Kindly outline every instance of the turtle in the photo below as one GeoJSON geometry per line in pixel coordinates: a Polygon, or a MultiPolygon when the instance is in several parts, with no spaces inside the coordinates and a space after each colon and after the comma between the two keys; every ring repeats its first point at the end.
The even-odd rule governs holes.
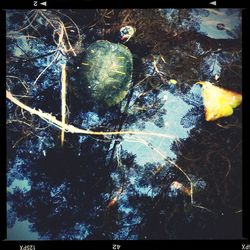
{"type": "Polygon", "coordinates": [[[88,89],[95,101],[106,105],[109,107],[113,106],[121,102],[125,97],[127,95],[132,78],[133,63],[132,54],[128,48],[124,45],[119,43],[113,43],[109,41],[105,40],[98,40],[93,43],[89,45],[85,52],[84,57],[82,63],[84,84],[87,84],[88,89]]]}

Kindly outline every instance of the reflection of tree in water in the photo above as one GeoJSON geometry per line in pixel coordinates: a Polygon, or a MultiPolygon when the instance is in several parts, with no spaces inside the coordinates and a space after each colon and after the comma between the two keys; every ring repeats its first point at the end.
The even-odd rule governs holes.
{"type": "MultiPolygon", "coordinates": [[[[176,180],[188,187],[190,183],[185,176],[168,162],[160,163],[148,163],[143,166],[136,163],[136,156],[123,150],[121,141],[125,140],[122,136],[98,137],[67,135],[63,149],[58,144],[59,137],[52,126],[47,128],[47,123],[17,108],[8,102],[9,115],[8,147],[9,169],[19,156],[26,164],[16,172],[30,181],[32,190],[24,192],[16,188],[13,194],[9,193],[8,198],[11,205],[12,214],[33,224],[31,229],[38,232],[45,239],[159,239],[240,237],[240,231],[227,231],[239,224],[238,219],[241,205],[239,184],[241,179],[240,145],[240,113],[214,124],[205,124],[200,120],[188,139],[176,142],[173,148],[177,155],[177,163],[189,174],[203,179],[207,184],[207,188],[194,194],[196,207],[190,204],[190,197],[180,192],[171,194],[171,183],[176,180]],[[198,205],[206,207],[211,210],[206,210],[198,205]]],[[[79,22],[78,27],[82,24],[81,32],[87,35],[82,37],[84,47],[98,39],[115,40],[120,27],[132,24],[137,30],[136,35],[127,44],[134,56],[134,65],[133,82],[126,98],[123,102],[107,110],[90,99],[86,88],[79,88],[77,83],[79,78],[77,67],[81,62],[81,54],[75,59],[68,55],[69,93],[67,103],[69,110],[69,122],[78,127],[84,127],[97,131],[119,131],[128,128],[137,122],[142,130],[147,122],[152,121],[159,129],[164,127],[163,117],[168,111],[164,109],[164,100],[158,96],[162,90],[169,90],[181,97],[199,79],[212,76],[209,68],[201,71],[207,57],[214,53],[219,53],[222,64],[221,85],[226,87],[229,83],[235,90],[240,90],[241,76],[237,75],[237,69],[241,68],[240,45],[239,40],[228,41],[212,39],[197,33],[199,18],[193,20],[189,10],[180,10],[177,16],[173,10],[168,22],[158,10],[99,10],[88,12],[87,16],[77,11],[64,12],[79,22]],[[177,84],[174,89],[166,84],[171,79],[177,79],[177,84]],[[232,75],[234,80],[232,84],[229,80],[232,75]]],[[[31,96],[23,99],[26,104],[51,112],[60,120],[60,90],[56,83],[59,73],[53,71],[40,82],[26,92],[22,81],[8,79],[8,87],[15,94],[31,96]]],[[[24,54],[16,58],[15,67],[7,60],[9,74],[24,75],[27,85],[30,81],[30,74],[17,66],[21,60],[23,66],[31,67],[30,59],[24,54]]],[[[195,118],[203,112],[201,106],[195,106],[181,121],[183,126],[187,128],[195,124],[195,118]]],[[[36,31],[30,26],[28,32],[43,32],[40,18],[36,25],[36,31]]],[[[191,96],[186,97],[186,102],[200,102],[191,96]]],[[[145,143],[135,137],[135,143],[145,143]]],[[[40,71],[39,67],[34,67],[38,75],[40,71]]],[[[46,12],[52,16],[59,14],[46,12]]]]}
{"type": "MultiPolygon", "coordinates": [[[[209,237],[218,238],[235,236],[234,231],[239,215],[234,213],[240,205],[240,190],[226,182],[223,183],[227,169],[227,162],[221,162],[222,158],[218,155],[217,163],[220,162],[220,166],[207,167],[197,168],[202,164],[198,161],[186,160],[189,156],[184,149],[183,158],[188,164],[182,161],[182,165],[188,166],[197,176],[207,176],[206,181],[210,184],[204,195],[201,194],[195,198],[204,205],[208,205],[216,214],[190,206],[189,198],[182,195],[172,198],[168,196],[170,185],[174,179],[185,183],[185,178],[172,169],[162,166],[155,168],[153,164],[148,164],[142,169],[133,163],[133,159],[124,152],[127,157],[122,157],[123,169],[117,170],[115,161],[110,165],[111,169],[105,164],[107,155],[108,143],[93,142],[87,141],[82,146],[82,155],[78,155],[75,149],[49,150],[47,156],[35,162],[26,169],[26,173],[32,182],[32,189],[24,194],[20,190],[9,196],[10,203],[14,204],[13,209],[20,219],[28,219],[33,225],[33,230],[38,231],[42,237],[56,239],[84,239],[87,235],[87,239],[112,239],[114,234],[119,231],[118,237],[121,239],[138,237],[143,239],[188,238],[204,238],[209,237]],[[118,176],[120,186],[124,185],[125,195],[129,202],[130,212],[121,211],[119,206],[124,206],[122,195],[121,201],[108,209],[108,204],[111,199],[113,191],[118,188],[110,177],[110,172],[118,176]],[[130,183],[123,184],[131,174],[136,177],[141,188],[150,187],[147,192],[153,195],[143,194],[130,183]],[[224,227],[227,220],[228,227],[234,225],[230,234],[224,227]],[[228,200],[233,192],[236,199],[229,202],[234,204],[228,204],[228,200]],[[219,216],[223,211],[224,217],[219,216]],[[128,227],[128,231],[123,229],[128,227]],[[228,188],[233,190],[224,190],[228,188]]],[[[199,159],[211,152],[207,150],[207,144],[203,150],[200,146],[199,159]]],[[[239,169],[230,172],[228,178],[238,173],[239,169]]],[[[197,141],[192,137],[192,141],[197,145],[197,141]]],[[[189,144],[187,148],[193,148],[189,144]]]]}
{"type": "Polygon", "coordinates": [[[214,123],[201,124],[192,130],[189,138],[177,144],[174,144],[173,148],[178,154],[177,163],[185,167],[185,171],[196,176],[202,177],[206,181],[207,185],[206,191],[195,194],[194,197],[197,203],[209,208],[215,213],[214,222],[217,225],[211,235],[215,238],[241,238],[241,227],[242,187],[241,183],[242,175],[242,155],[241,120],[241,114],[239,110],[234,116],[227,119],[221,119],[220,122],[214,123]]]}
{"type": "MultiPolygon", "coordinates": [[[[83,233],[85,224],[87,231],[90,224],[90,231],[104,223],[105,226],[107,201],[104,194],[109,194],[113,188],[109,175],[109,170],[105,165],[106,152],[108,144],[101,144],[90,139],[86,143],[82,144],[81,150],[82,154],[78,155],[77,151],[73,148],[53,149],[48,151],[46,157],[42,157],[29,166],[26,170],[33,186],[29,192],[23,193],[20,191],[15,192],[14,195],[10,195],[10,199],[13,203],[16,211],[21,219],[28,219],[33,225],[33,229],[38,232],[43,236],[54,239],[59,239],[65,237],[70,239],[75,238],[78,233],[81,237],[81,232],[77,232],[77,223],[83,224],[83,233]]],[[[110,221],[115,223],[115,220],[110,219],[110,221]]]]}

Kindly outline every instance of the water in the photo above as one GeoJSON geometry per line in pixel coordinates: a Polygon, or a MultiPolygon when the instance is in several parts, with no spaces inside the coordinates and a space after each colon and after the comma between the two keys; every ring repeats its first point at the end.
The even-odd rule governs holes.
{"type": "Polygon", "coordinates": [[[40,240],[129,239],[160,239],[241,238],[241,214],[235,212],[241,210],[241,107],[235,110],[233,116],[211,123],[205,122],[201,86],[195,83],[199,81],[210,81],[223,87],[237,91],[241,90],[241,76],[239,72],[241,65],[241,51],[237,51],[239,42],[235,39],[235,50],[209,50],[206,37],[214,39],[233,39],[241,37],[240,30],[241,24],[240,9],[188,10],[156,10],[113,10],[109,12],[88,10],[38,12],[32,27],[25,28],[27,18],[34,15],[34,11],[13,12],[7,10],[7,89],[28,106],[54,115],[56,119],[61,120],[61,66],[67,62],[67,122],[78,128],[96,131],[138,131],[152,134],[135,134],[94,136],[66,133],[63,148],[60,144],[61,133],[57,128],[38,117],[16,108],[10,101],[6,101],[8,125],[7,129],[8,229],[8,240],[40,240]],[[124,24],[133,26],[137,25],[135,35],[125,45],[132,51],[134,66],[133,79],[127,96],[120,104],[109,108],[94,99],[81,81],[81,59],[85,48],[94,41],[100,39],[116,42],[120,27],[115,25],[124,24]],[[68,43],[59,45],[60,53],[56,54],[58,37],[44,17],[49,17],[53,25],[58,16],[69,28],[68,43]],[[201,40],[191,39],[183,43],[180,35],[186,32],[192,34],[196,32],[205,36],[201,40]],[[234,225],[235,232],[222,220],[221,214],[234,225]],[[190,195],[190,179],[194,185],[193,205],[190,195]],[[217,22],[225,24],[227,30],[217,30],[217,22]],[[184,187],[183,191],[172,187],[176,181],[184,187]],[[127,14],[130,18],[127,24],[124,20],[127,14]],[[164,27],[158,35],[157,28],[164,27]]]}
{"type": "Polygon", "coordinates": [[[217,10],[211,9],[206,9],[209,13],[209,15],[201,18],[201,22],[199,31],[206,34],[208,36],[212,38],[219,39],[230,39],[239,38],[240,32],[241,27],[240,26],[241,17],[240,10],[236,9],[215,9],[217,10]],[[221,23],[224,24],[226,28],[223,30],[219,30],[216,26],[221,23]]]}

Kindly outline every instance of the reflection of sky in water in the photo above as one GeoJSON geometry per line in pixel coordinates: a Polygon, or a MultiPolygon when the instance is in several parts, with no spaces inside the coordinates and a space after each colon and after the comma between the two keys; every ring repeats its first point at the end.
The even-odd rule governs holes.
{"type": "Polygon", "coordinates": [[[38,233],[30,231],[29,226],[31,225],[28,220],[22,221],[17,220],[12,228],[8,228],[7,231],[7,240],[37,240],[39,237],[38,233]]]}
{"type": "MultiPolygon", "coordinates": [[[[164,119],[164,127],[162,128],[157,127],[152,121],[145,122],[145,127],[142,131],[146,132],[151,131],[158,133],[164,133],[168,134],[173,135],[178,139],[183,139],[188,137],[189,131],[194,127],[184,128],[181,124],[181,120],[193,106],[187,103],[179,96],[171,93],[171,92],[167,90],[163,91],[159,94],[159,98],[163,99],[165,103],[162,108],[167,110],[166,114],[161,117],[164,119]]],[[[143,165],[149,162],[157,162],[164,163],[164,159],[162,158],[154,151],[149,147],[143,144],[143,142],[135,142],[135,136],[125,135],[122,144],[122,148],[133,154],[136,154],[136,160],[139,165],[143,165]]],[[[163,138],[154,136],[139,136],[151,144],[156,148],[160,150],[164,155],[169,157],[175,160],[176,156],[175,153],[170,149],[174,139],[163,138]]],[[[129,130],[138,130],[135,125],[130,126],[129,130]]],[[[191,92],[197,89],[193,87],[191,92]]],[[[140,121],[136,122],[140,124],[140,121]]]]}
{"type": "Polygon", "coordinates": [[[201,16],[200,31],[206,33],[209,37],[217,39],[231,39],[236,35],[233,30],[237,28],[240,24],[241,23],[239,15],[239,10],[234,8],[234,12],[232,14],[228,15],[228,13],[226,14],[227,9],[212,9],[207,17],[205,16],[201,16]],[[216,26],[220,23],[223,23],[225,26],[232,34],[230,36],[226,30],[218,30],[216,26]]]}
{"type": "Polygon", "coordinates": [[[216,54],[214,54],[206,58],[205,63],[209,68],[209,70],[210,74],[214,76],[217,75],[219,76],[221,72],[221,66],[218,60],[218,55],[216,54]]]}
{"type": "MultiPolygon", "coordinates": [[[[38,233],[30,231],[29,226],[31,225],[28,220],[20,221],[18,220],[15,215],[11,215],[9,211],[11,211],[10,206],[11,205],[7,204],[7,208],[8,220],[15,219],[17,219],[13,225],[9,225],[7,229],[7,240],[37,240],[39,236],[38,233]]],[[[15,179],[9,187],[8,185],[7,191],[13,193],[16,188],[21,189],[23,193],[24,192],[28,192],[31,188],[31,187],[27,179],[21,179],[23,180],[15,179]]]]}
{"type": "Polygon", "coordinates": [[[27,192],[31,189],[31,185],[30,187],[28,180],[26,179],[21,180],[15,179],[12,183],[7,189],[7,191],[13,193],[14,189],[17,188],[21,189],[23,192],[27,192]]]}

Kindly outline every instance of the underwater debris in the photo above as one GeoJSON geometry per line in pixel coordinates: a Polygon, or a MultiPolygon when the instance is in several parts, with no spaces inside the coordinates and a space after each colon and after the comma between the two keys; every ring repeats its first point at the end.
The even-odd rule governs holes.
{"type": "Polygon", "coordinates": [[[233,109],[237,107],[241,104],[242,100],[242,95],[233,91],[223,89],[223,88],[218,87],[207,81],[200,81],[202,82],[197,82],[197,83],[202,85],[202,93],[205,110],[205,117],[206,121],[214,121],[222,117],[224,117],[231,116],[233,113],[233,109]]]}
{"type": "Polygon", "coordinates": [[[114,206],[117,202],[119,197],[122,193],[123,192],[123,188],[120,188],[117,192],[117,193],[113,199],[109,202],[107,207],[110,208],[114,206]]]}
{"type": "Polygon", "coordinates": [[[225,25],[222,23],[218,23],[216,27],[217,27],[218,30],[224,30],[225,29],[225,25]]]}
{"type": "Polygon", "coordinates": [[[178,191],[178,190],[187,195],[187,196],[191,196],[192,194],[192,192],[197,193],[205,189],[207,185],[205,181],[203,179],[193,175],[191,175],[189,176],[192,182],[193,186],[193,192],[190,187],[188,187],[185,185],[177,181],[173,181],[170,186],[171,191],[174,192],[178,191]]]}
{"type": "Polygon", "coordinates": [[[172,182],[172,183],[170,187],[171,190],[179,190],[185,194],[189,196],[191,195],[191,191],[190,188],[186,187],[181,183],[177,181],[176,181],[172,182]]]}

